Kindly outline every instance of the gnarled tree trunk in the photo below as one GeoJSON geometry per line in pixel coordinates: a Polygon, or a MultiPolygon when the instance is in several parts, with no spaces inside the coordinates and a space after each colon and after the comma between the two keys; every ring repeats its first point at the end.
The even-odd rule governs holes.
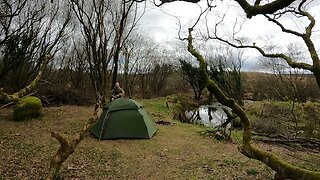
{"type": "Polygon", "coordinates": [[[93,116],[88,120],[88,124],[87,124],[73,137],[72,141],[69,141],[64,137],[58,133],[54,132],[51,133],[51,136],[57,139],[60,144],[60,146],[58,150],[52,159],[50,163],[49,173],[48,174],[46,178],[48,180],[52,180],[57,179],[60,169],[62,165],[67,159],[75,150],[78,145],[85,137],[89,132],[89,131],[93,126],[98,119],[99,119],[98,112],[100,106],[98,102],[95,107],[93,116]]]}
{"type": "Polygon", "coordinates": [[[202,78],[206,81],[206,86],[209,91],[214,94],[220,104],[230,107],[240,118],[244,125],[244,129],[242,145],[239,149],[241,153],[250,158],[259,160],[264,163],[271,168],[276,172],[275,179],[297,179],[316,180],[320,179],[320,172],[317,172],[304,169],[288,163],[275,155],[269,152],[267,152],[255,146],[251,143],[252,129],[251,123],[242,107],[237,104],[235,100],[226,96],[213,80],[209,79],[206,70],[206,65],[204,57],[193,47],[192,40],[192,28],[189,28],[188,45],[188,51],[198,60],[201,71],[202,78]]]}

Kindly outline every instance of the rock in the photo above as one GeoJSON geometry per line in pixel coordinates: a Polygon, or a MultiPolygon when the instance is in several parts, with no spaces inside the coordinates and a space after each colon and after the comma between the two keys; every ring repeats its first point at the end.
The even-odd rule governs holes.
{"type": "Polygon", "coordinates": [[[29,97],[24,97],[19,100],[14,109],[13,116],[15,121],[21,121],[25,119],[34,118],[38,117],[41,115],[42,111],[42,103],[40,99],[36,97],[32,96],[27,96],[29,97]]]}

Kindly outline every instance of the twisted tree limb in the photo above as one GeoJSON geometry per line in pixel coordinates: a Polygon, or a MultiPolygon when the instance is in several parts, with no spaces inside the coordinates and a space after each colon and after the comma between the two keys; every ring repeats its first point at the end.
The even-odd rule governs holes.
{"type": "Polygon", "coordinates": [[[28,85],[24,88],[15,93],[11,94],[6,94],[8,93],[4,92],[2,88],[0,88],[0,102],[8,103],[13,102],[17,102],[21,97],[25,96],[35,89],[35,88],[42,76],[43,72],[47,65],[49,61],[49,60],[53,58],[51,55],[45,55],[40,66],[40,68],[37,75],[33,81],[28,85]]]}
{"type": "MultiPolygon", "coordinates": [[[[287,54],[281,53],[270,53],[253,43],[253,45],[245,44],[237,39],[233,39],[237,41],[237,43],[224,39],[218,36],[217,31],[218,26],[224,19],[222,18],[220,22],[215,25],[214,32],[213,36],[210,35],[209,30],[207,25],[207,32],[210,39],[214,39],[236,48],[249,48],[257,50],[262,56],[270,58],[278,58],[284,60],[290,67],[295,68],[307,70],[313,73],[317,83],[317,84],[320,89],[320,58],[314,42],[311,37],[312,36],[313,28],[315,27],[316,21],[314,17],[308,12],[304,8],[308,2],[307,0],[298,0],[301,2],[297,6],[295,10],[289,10],[282,12],[276,13],[272,15],[266,15],[269,13],[263,13],[264,17],[266,17],[268,21],[272,22],[280,28],[282,32],[295,36],[302,39],[304,43],[308,50],[309,55],[312,61],[312,63],[301,62],[287,54]],[[279,21],[279,17],[283,16],[287,13],[290,13],[296,16],[303,17],[310,22],[305,26],[305,31],[301,32],[288,28],[283,24],[279,21]]],[[[244,0],[235,0],[238,1],[246,1],[244,0]]],[[[277,0],[270,3],[277,2],[277,0]]],[[[288,0],[288,2],[291,1],[293,0],[288,0]]],[[[286,0],[282,0],[285,2],[286,0]]]]}
{"type": "Polygon", "coordinates": [[[251,123],[247,115],[243,109],[238,105],[234,99],[227,97],[214,81],[210,79],[206,71],[207,67],[206,66],[205,58],[195,49],[193,45],[192,28],[189,28],[188,43],[188,50],[197,60],[199,64],[201,70],[201,74],[202,78],[206,81],[206,86],[209,91],[214,94],[219,103],[226,106],[230,107],[233,111],[235,113],[240,117],[241,121],[244,125],[244,131],[243,135],[242,146],[239,147],[239,151],[246,156],[250,158],[258,160],[264,163],[271,168],[276,172],[275,179],[299,179],[316,180],[320,179],[320,172],[317,172],[304,169],[288,163],[282,160],[278,157],[271,153],[261,149],[255,146],[251,143],[252,129],[251,123]]]}
{"type": "Polygon", "coordinates": [[[67,159],[75,150],[76,148],[79,144],[85,137],[85,136],[89,134],[89,131],[93,126],[98,119],[99,119],[98,112],[100,106],[98,102],[95,106],[94,111],[92,117],[88,119],[88,123],[75,135],[71,141],[69,141],[64,137],[58,133],[54,132],[51,133],[51,136],[57,139],[57,140],[60,144],[60,146],[56,153],[53,157],[50,163],[49,173],[48,174],[46,178],[48,180],[53,180],[57,178],[59,174],[60,169],[62,165],[67,159]]]}
{"type": "Polygon", "coordinates": [[[250,5],[247,1],[248,0],[235,0],[241,7],[247,15],[247,18],[250,18],[259,14],[270,14],[274,13],[279,10],[289,6],[291,4],[297,0],[278,0],[272,1],[266,4],[262,5],[260,5],[260,0],[257,0],[255,4],[254,5],[250,5]]]}
{"type": "MultiPolygon", "coordinates": [[[[261,14],[271,14],[286,7],[287,7],[297,0],[277,0],[271,1],[261,5],[261,0],[256,0],[254,4],[252,5],[246,0],[235,0],[233,1],[237,2],[244,11],[246,14],[248,18],[252,18],[254,16],[261,14]]],[[[199,0],[160,0],[160,3],[158,4],[155,3],[155,0],[154,0],[154,4],[157,6],[160,6],[164,4],[173,2],[178,1],[190,2],[191,3],[197,3],[201,1],[199,0]]],[[[137,2],[142,2],[146,0],[144,0],[134,0],[137,2]]]]}

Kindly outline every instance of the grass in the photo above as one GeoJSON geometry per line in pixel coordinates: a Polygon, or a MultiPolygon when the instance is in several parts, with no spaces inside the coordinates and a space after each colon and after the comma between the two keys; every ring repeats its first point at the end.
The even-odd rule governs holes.
{"type": "MultiPolygon", "coordinates": [[[[172,121],[174,125],[157,125],[158,132],[151,140],[129,140],[125,139],[100,141],[90,135],[82,141],[76,150],[63,165],[61,172],[62,177],[66,179],[272,179],[273,173],[270,169],[258,161],[249,159],[241,154],[236,148],[241,141],[241,131],[234,131],[232,135],[234,143],[217,141],[208,137],[201,136],[199,132],[204,131],[205,127],[195,125],[185,124],[172,120],[172,113],[166,106],[166,98],[146,100],[139,100],[153,116],[155,120],[162,119],[172,121]]],[[[58,148],[58,144],[54,138],[50,137],[51,131],[57,131],[69,137],[86,123],[86,119],[91,115],[94,107],[61,106],[63,107],[54,107],[44,108],[44,114],[41,118],[20,122],[15,122],[11,119],[12,109],[0,109],[0,179],[43,179],[46,175],[51,158],[58,148]]],[[[276,147],[264,144],[258,144],[262,147],[278,154],[282,157],[307,168],[319,170],[320,164],[315,160],[318,156],[312,153],[304,152],[293,152],[281,147],[276,147]],[[297,159],[294,157],[302,157],[297,159]]]]}
{"type": "Polygon", "coordinates": [[[251,175],[255,175],[254,176],[260,173],[259,172],[259,171],[254,168],[251,168],[247,170],[247,174],[251,175]]]}
{"type": "Polygon", "coordinates": [[[266,101],[261,101],[259,102],[251,103],[245,106],[248,115],[254,127],[258,127],[259,131],[263,129],[264,133],[268,133],[276,130],[276,133],[284,135],[292,138],[294,134],[299,133],[299,137],[320,138],[319,130],[320,126],[320,103],[314,102],[295,103],[294,114],[296,117],[296,119],[293,118],[292,109],[292,102],[266,101]]]}

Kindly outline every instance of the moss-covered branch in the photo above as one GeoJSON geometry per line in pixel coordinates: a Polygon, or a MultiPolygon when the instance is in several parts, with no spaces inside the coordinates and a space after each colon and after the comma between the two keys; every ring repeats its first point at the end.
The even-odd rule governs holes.
{"type": "MultiPolygon", "coordinates": [[[[223,20],[215,25],[215,31],[213,36],[209,36],[208,38],[218,40],[236,48],[249,48],[256,49],[262,56],[270,58],[277,58],[285,60],[288,65],[293,68],[308,70],[313,73],[317,83],[317,84],[320,89],[320,60],[319,55],[313,42],[311,38],[313,30],[316,22],[313,16],[307,11],[303,10],[305,6],[308,2],[307,0],[301,0],[295,9],[291,9],[286,11],[276,13],[272,16],[267,14],[270,12],[259,11],[259,14],[263,14],[268,20],[276,25],[281,28],[282,32],[290,34],[300,38],[303,40],[308,50],[312,63],[300,62],[291,57],[286,54],[282,53],[270,53],[266,52],[262,47],[256,46],[254,42],[253,45],[245,45],[238,40],[239,43],[234,43],[222,38],[217,35],[217,27],[223,20]],[[300,32],[290,29],[286,28],[279,20],[278,16],[281,16],[289,12],[297,16],[302,16],[309,20],[309,24],[305,28],[305,32],[300,32]]],[[[286,7],[290,5],[295,0],[276,0],[261,6],[259,4],[261,0],[257,0],[254,6],[250,5],[246,0],[235,0],[240,4],[243,9],[247,9],[246,12],[250,14],[252,9],[266,8],[267,9],[272,6],[277,7],[286,7]]],[[[209,35],[209,30],[207,27],[207,29],[209,35]]]]}
{"type": "Polygon", "coordinates": [[[309,20],[309,24],[305,27],[305,32],[301,33],[298,32],[290,29],[285,28],[284,25],[279,22],[276,18],[272,18],[267,15],[265,15],[266,18],[281,28],[282,32],[283,32],[294,35],[303,39],[304,42],[308,49],[308,51],[312,60],[312,65],[310,65],[306,63],[299,63],[294,61],[289,57],[283,54],[268,54],[264,52],[261,48],[255,47],[263,56],[272,58],[276,57],[284,59],[288,64],[290,66],[293,68],[297,68],[309,70],[314,73],[319,89],[320,87],[320,61],[318,53],[312,40],[311,37],[313,31],[312,31],[314,27],[316,22],[313,16],[302,8],[307,2],[307,0],[301,0],[296,11],[292,11],[292,13],[305,17],[309,20]]]}
{"type": "Polygon", "coordinates": [[[280,58],[286,61],[288,65],[292,67],[293,68],[303,69],[308,70],[312,72],[314,71],[314,69],[313,65],[307,64],[309,63],[297,62],[293,59],[285,54],[281,53],[269,53],[265,52],[262,48],[255,45],[238,45],[227,40],[221,38],[217,36],[212,37],[212,36],[209,37],[212,39],[218,40],[227,44],[235,48],[249,48],[256,49],[262,56],[270,58],[280,58]]]}
{"type": "Polygon", "coordinates": [[[199,63],[201,70],[202,74],[202,78],[206,81],[206,86],[209,91],[214,94],[218,101],[220,103],[231,108],[240,118],[242,123],[244,124],[244,128],[243,143],[241,147],[239,147],[240,152],[241,152],[249,158],[256,159],[264,163],[268,166],[272,168],[276,173],[275,179],[304,179],[313,180],[320,179],[320,172],[316,172],[304,169],[290,164],[280,159],[280,158],[269,152],[267,152],[251,144],[251,135],[252,129],[250,121],[244,110],[238,105],[234,99],[227,97],[214,81],[209,78],[206,71],[206,64],[205,59],[193,46],[192,39],[192,30],[190,27],[189,31],[188,42],[188,51],[196,58],[199,63]]]}
{"type": "Polygon", "coordinates": [[[101,104],[97,103],[94,110],[93,116],[89,119],[87,124],[75,135],[71,141],[69,141],[64,137],[58,133],[54,132],[52,132],[51,136],[57,139],[60,144],[60,146],[58,150],[52,159],[50,165],[49,172],[46,179],[49,180],[53,180],[57,178],[59,174],[60,169],[62,165],[69,156],[73,153],[80,142],[84,139],[86,135],[88,135],[89,131],[97,120],[99,119],[98,112],[100,105],[101,104]]]}
{"type": "Polygon", "coordinates": [[[50,59],[52,59],[52,56],[50,55],[45,55],[43,59],[41,64],[37,75],[33,81],[28,85],[24,88],[15,93],[12,94],[8,94],[4,92],[2,88],[0,88],[0,102],[8,103],[11,102],[17,102],[21,97],[25,96],[35,89],[35,88],[42,76],[43,72],[47,65],[50,59]]]}

